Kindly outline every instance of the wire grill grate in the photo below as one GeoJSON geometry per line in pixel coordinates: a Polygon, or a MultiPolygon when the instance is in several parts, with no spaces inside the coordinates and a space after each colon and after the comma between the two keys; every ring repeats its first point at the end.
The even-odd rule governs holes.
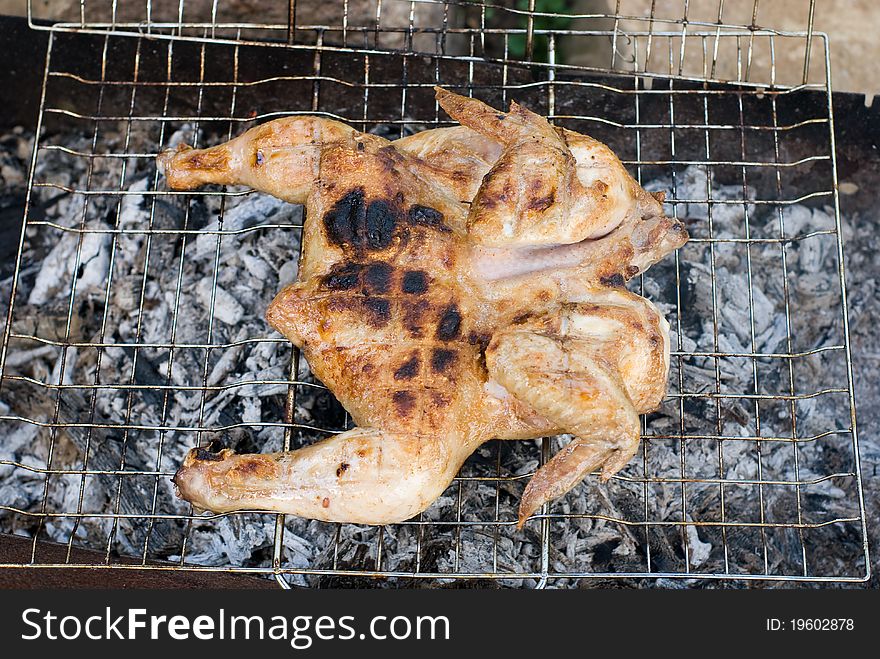
{"type": "Polygon", "coordinates": [[[683,0],[569,0],[564,7],[539,0],[480,1],[476,0],[341,0],[325,6],[306,0],[266,3],[260,5],[261,22],[250,21],[254,12],[247,0],[220,3],[216,0],[146,0],[142,2],[109,0],[50,3],[28,0],[28,14],[32,27],[45,29],[48,20],[53,31],[105,32],[166,38],[255,43],[273,42],[296,48],[369,52],[406,51],[446,57],[547,66],[550,34],[567,50],[576,54],[567,65],[584,70],[616,70],[631,73],[634,68],[649,76],[656,73],[703,79],[768,82],[770,67],[769,43],[757,37],[762,34],[797,36],[777,51],[776,59],[802,64],[776,84],[806,83],[814,72],[811,62],[815,0],[806,1],[801,15],[788,16],[765,10],[770,20],[783,22],[795,32],[763,27],[759,0],[735,0],[694,3],[683,0]],[[710,59],[688,46],[701,40],[688,38],[699,33],[710,38],[710,59]],[[664,34],[672,38],[673,69],[667,70],[665,49],[656,47],[664,34]],[[739,46],[721,37],[736,30],[747,39],[742,58],[736,57],[739,46]],[[638,57],[633,42],[644,37],[638,57]]]}
{"type": "MultiPolygon", "coordinates": [[[[520,11],[518,28],[487,26],[508,10],[474,3],[385,2],[372,7],[410,6],[408,26],[359,25],[344,12],[330,27],[286,21],[256,25],[224,20],[215,1],[203,21],[198,3],[180,7],[176,21],[153,13],[161,4],[147,2],[137,17],[104,21],[96,3],[81,3],[81,20],[54,26],[50,38],[26,216],[0,366],[0,399],[17,401],[0,418],[8,434],[31,427],[42,462],[0,459],[0,466],[39,482],[43,494],[35,508],[0,500],[0,510],[34,537],[62,535],[70,547],[81,544],[84,524],[104,530],[105,566],[119,566],[120,535],[134,536],[141,564],[160,569],[224,570],[273,574],[283,583],[333,584],[350,577],[445,581],[458,579],[562,586],[577,578],[681,578],[863,581],[869,571],[856,433],[834,153],[827,38],[811,31],[782,33],[756,27],[743,30],[716,22],[680,20],[645,20],[651,29],[622,31],[634,18],[614,14],[612,29],[543,30],[539,12],[520,11]],[[317,113],[394,136],[445,124],[430,89],[437,83],[501,106],[515,98],[558,123],[607,142],[643,184],[659,180],[668,191],[669,212],[688,220],[693,241],[636,285],[666,308],[674,333],[669,396],[660,413],[646,418],[641,456],[606,486],[587,484],[588,496],[553,503],[517,533],[512,506],[534,467],[552,453],[549,439],[515,454],[508,443],[494,442],[470,461],[439,503],[414,520],[384,528],[321,524],[260,513],[202,516],[181,508],[167,485],[183,449],[224,433],[261,432],[286,448],[347,427],[348,417],[322,428],[302,418],[302,397],[324,391],[284,340],[266,331],[234,336],[215,314],[226,251],[274,237],[298,244],[300,220],[237,226],[227,218],[250,191],[220,187],[192,193],[167,192],[153,164],[154,155],[182,130],[199,146],[227,139],[262,120],[294,113],[317,113]],[[212,566],[190,551],[194,537],[227,519],[236,533],[275,523],[270,542],[252,557],[231,556],[212,566]],[[65,299],[53,328],[36,320],[44,311],[25,295],[49,255],[39,249],[73,235],[75,246],[57,266],[65,299]],[[218,360],[263,349],[286,354],[283,372],[212,380],[218,360]],[[272,391],[276,415],[214,415],[217,399],[247,390],[272,391]],[[822,81],[783,85],[776,77],[776,54],[791,47],[805,54],[804,74],[822,63],[822,81]],[[834,263],[830,290],[805,291],[800,284],[802,254],[817,250],[834,263]],[[610,67],[557,61],[572,37],[610,45],[610,67]],[[109,242],[109,275],[98,293],[78,289],[94,240],[109,242]],[[144,322],[157,281],[168,281],[171,317],[162,336],[145,337],[144,322]],[[118,308],[122,259],[136,255],[131,308],[118,308]],[[51,354],[54,371],[22,374],[16,354],[51,354]],[[852,550],[838,563],[823,559],[823,546],[844,537],[852,550]],[[73,223],[44,212],[59,197],[77,204],[73,223]],[[442,8],[440,28],[415,23],[421,4],[442,8]],[[805,116],[799,100],[804,92],[822,95],[823,113],[805,116]],[[451,8],[476,12],[477,26],[454,27],[451,8]],[[142,204],[146,219],[137,225],[123,221],[129,200],[142,204]],[[765,341],[767,302],[780,332],[772,350],[765,341]],[[795,214],[827,207],[824,223],[798,224],[795,214]],[[189,265],[198,249],[210,275],[195,280],[189,265]],[[817,494],[831,486],[838,502],[832,511],[817,494]],[[818,341],[803,328],[819,322],[830,328],[818,341]],[[87,335],[79,333],[84,312],[99,320],[87,335]],[[192,321],[200,284],[205,323],[192,321]],[[73,130],[86,137],[73,147],[58,138],[73,130]],[[191,416],[178,416],[180,396],[192,402],[191,416]],[[146,383],[143,368],[152,362],[163,367],[146,383]],[[217,212],[213,224],[198,220],[205,206],[217,212]],[[96,483],[110,494],[102,501],[89,497],[96,483]],[[257,41],[282,34],[286,44],[257,41]],[[149,462],[131,457],[143,446],[149,462]],[[743,314],[730,313],[738,294],[743,314]],[[756,65],[766,51],[766,76],[756,65]],[[60,507],[54,490],[67,491],[60,507]],[[64,175],[79,166],[83,177],[64,175]],[[152,36],[119,34],[136,29],[152,36]]],[[[261,317],[261,299],[240,302],[261,317]]]]}

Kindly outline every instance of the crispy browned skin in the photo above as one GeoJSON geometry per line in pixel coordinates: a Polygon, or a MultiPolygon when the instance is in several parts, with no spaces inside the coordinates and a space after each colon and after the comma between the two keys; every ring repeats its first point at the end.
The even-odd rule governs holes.
{"type": "Polygon", "coordinates": [[[181,495],[199,507],[219,512],[246,508],[267,509],[325,520],[379,524],[403,520],[420,512],[442,493],[472,450],[490,438],[521,439],[566,432],[575,436],[570,444],[539,470],[526,489],[520,508],[520,525],[547,500],[565,493],[594,469],[607,479],[635,454],[639,440],[638,414],[655,409],[665,393],[669,353],[668,326],[653,304],[623,288],[624,282],[688,240],[682,225],[664,216],[661,203],[638,186],[607,147],[583,135],[553,128],[542,118],[514,104],[508,114],[438,88],[438,101],[462,127],[426,131],[393,143],[318,117],[292,117],[259,126],[226,144],[200,151],[181,149],[160,155],[159,162],[172,188],[189,189],[205,183],[243,183],[307,207],[299,281],[281,291],[268,309],[267,320],[302,350],[317,377],[332,390],[359,427],[303,449],[275,455],[240,455],[192,450],[175,478],[181,495]]]}

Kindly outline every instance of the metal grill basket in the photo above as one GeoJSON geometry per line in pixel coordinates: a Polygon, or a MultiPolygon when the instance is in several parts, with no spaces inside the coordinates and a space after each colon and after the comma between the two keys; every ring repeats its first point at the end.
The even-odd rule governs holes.
{"type": "Polygon", "coordinates": [[[46,3],[30,0],[31,25],[50,34],[25,217],[0,361],[1,521],[4,529],[35,539],[29,568],[68,568],[78,563],[41,560],[37,538],[104,551],[103,567],[256,572],[288,585],[447,585],[456,580],[517,586],[557,587],[622,578],[647,586],[659,579],[862,581],[870,576],[857,440],[835,159],[828,38],[813,30],[813,2],[788,30],[762,27],[759,2],[616,2],[610,11],[593,11],[593,3],[340,0],[334,2],[100,1],[46,3]],[[201,146],[226,140],[258,122],[292,114],[319,114],[392,137],[450,123],[432,99],[436,83],[504,107],[513,98],[561,125],[607,142],[644,186],[668,191],[667,212],[687,222],[692,242],[634,283],[666,312],[673,330],[669,395],[661,410],[644,418],[641,455],[605,486],[592,478],[516,531],[515,505],[529,477],[559,441],[489,443],[472,458],[443,497],[425,513],[402,524],[379,528],[311,522],[268,513],[199,514],[174,497],[170,480],[186,448],[220,437],[256,451],[296,447],[347,427],[350,420],[293,349],[261,321],[267,300],[295,271],[303,211],[243,189],[215,187],[192,193],[168,192],[153,163],[156,152],[178,140],[201,146]]]}

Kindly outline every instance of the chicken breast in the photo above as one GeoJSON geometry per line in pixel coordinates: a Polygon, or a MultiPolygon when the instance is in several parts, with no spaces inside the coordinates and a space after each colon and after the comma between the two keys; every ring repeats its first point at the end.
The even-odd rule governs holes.
{"type": "Polygon", "coordinates": [[[404,520],[425,509],[447,487],[469,455],[489,438],[526,439],[567,432],[575,438],[535,474],[523,494],[519,525],[546,502],[567,492],[595,469],[606,479],[625,466],[639,448],[639,414],[655,409],[665,394],[669,357],[668,324],[652,303],[626,290],[624,283],[687,241],[684,226],[663,214],[662,199],[642,190],[608,148],[586,136],[553,127],[545,119],[515,104],[505,114],[473,99],[437,89],[438,102],[461,126],[428,131],[393,142],[358,132],[338,122],[310,116],[281,119],[254,128],[228,143],[201,151],[181,147],[158,156],[170,187],[189,190],[205,183],[245,184],[307,208],[299,280],[280,292],[267,311],[267,321],[302,350],[316,376],[329,387],[352,416],[357,428],[289,453],[248,455],[192,449],[174,478],[180,495],[198,507],[218,512],[257,508],[330,521],[382,524],[404,520]]]}

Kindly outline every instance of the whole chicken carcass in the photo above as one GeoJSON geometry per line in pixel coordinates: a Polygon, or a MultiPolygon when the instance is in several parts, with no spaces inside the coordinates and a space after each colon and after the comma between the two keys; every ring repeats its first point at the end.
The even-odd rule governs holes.
{"type": "Polygon", "coordinates": [[[569,432],[574,439],[535,473],[521,497],[519,525],[544,503],[567,492],[595,469],[605,480],[626,465],[637,451],[640,435],[639,414],[655,409],[665,394],[669,357],[668,324],[651,302],[626,290],[624,283],[687,241],[685,227],[662,213],[662,195],[652,196],[634,182],[610,148],[584,135],[553,127],[543,118],[514,103],[506,113],[438,88],[437,101],[460,126],[425,131],[393,142],[326,119],[302,115],[266,123],[225,144],[199,151],[183,147],[159,155],[160,166],[172,188],[189,190],[205,183],[244,184],[306,207],[298,281],[282,290],[268,308],[267,321],[302,350],[316,376],[336,395],[358,427],[298,450],[267,455],[192,449],[174,478],[180,495],[198,507],[217,512],[256,508],[329,521],[382,524],[408,519],[428,507],[450,483],[467,457],[488,439],[526,439],[569,432]]]}

